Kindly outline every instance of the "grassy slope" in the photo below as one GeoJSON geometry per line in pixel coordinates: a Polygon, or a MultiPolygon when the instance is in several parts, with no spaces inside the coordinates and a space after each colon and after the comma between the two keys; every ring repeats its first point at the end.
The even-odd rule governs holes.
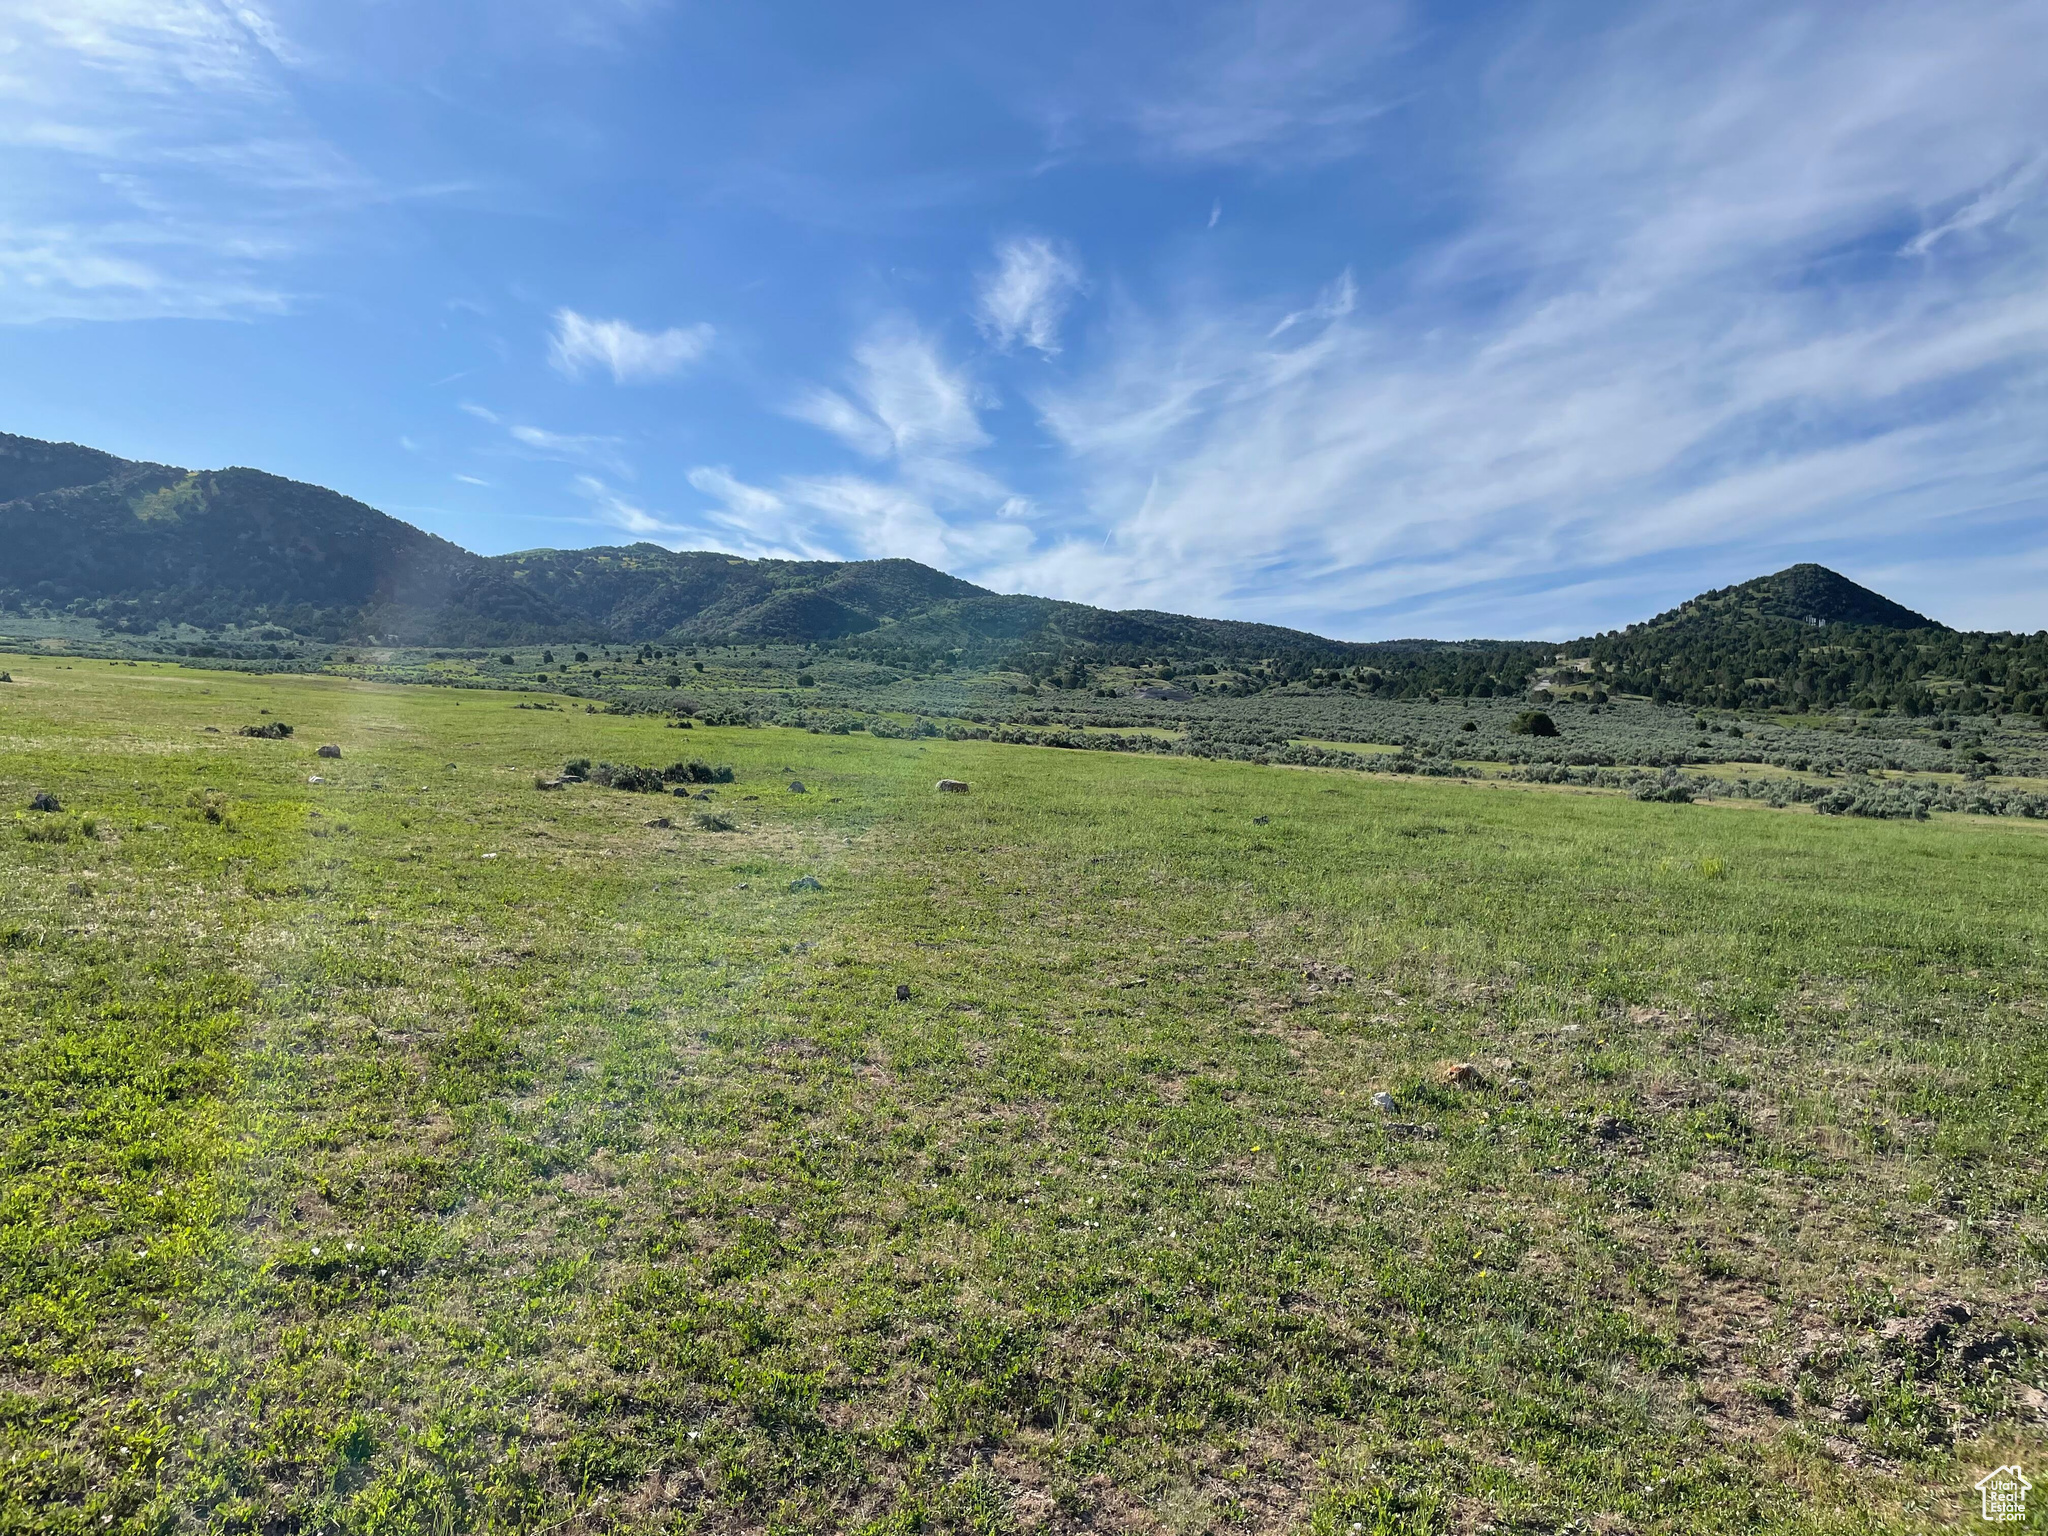
{"type": "Polygon", "coordinates": [[[5,1135],[0,1527],[444,1530],[521,1527],[1447,1530],[1945,1529],[1981,1469],[2044,1451],[2023,1393],[2042,1384],[2045,836],[2028,823],[1851,823],[1733,808],[944,742],[921,744],[514,710],[503,696],[7,658],[18,684],[0,689],[0,805],[54,789],[67,812],[0,822],[0,1135],[5,1135]],[[656,763],[699,754],[740,767],[718,802],[743,830],[697,831],[677,800],[530,785],[571,755],[656,763]],[[1952,1339],[1879,1336],[1952,1297],[1976,1312],[1952,1339]],[[284,743],[222,736],[269,708],[299,729],[284,743]],[[91,840],[29,840],[80,811],[98,820],[91,840]],[[1491,1087],[1443,1087],[1449,1059],[1477,1061],[1491,1087]],[[932,795],[941,773],[973,781],[968,798],[932,795]]]}

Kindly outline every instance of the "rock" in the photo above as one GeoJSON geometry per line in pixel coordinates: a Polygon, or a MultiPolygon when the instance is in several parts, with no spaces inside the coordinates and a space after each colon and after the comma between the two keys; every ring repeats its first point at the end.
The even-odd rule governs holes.
{"type": "Polygon", "coordinates": [[[317,775],[309,775],[306,782],[310,785],[319,785],[325,782],[324,777],[317,775]]]}
{"type": "Polygon", "coordinates": [[[967,782],[950,779],[940,779],[934,788],[939,792],[962,794],[968,793],[970,787],[967,782]]]}
{"type": "Polygon", "coordinates": [[[1485,1080],[1478,1068],[1468,1062],[1457,1062],[1446,1065],[1441,1074],[1441,1081],[1447,1086],[1470,1089],[1484,1086],[1485,1080]]]}
{"type": "Polygon", "coordinates": [[[38,791],[30,800],[30,809],[42,812],[57,812],[62,809],[60,801],[54,795],[46,791],[38,791]]]}
{"type": "Polygon", "coordinates": [[[1851,1424],[1862,1424],[1869,1418],[1871,1407],[1868,1401],[1860,1396],[1851,1393],[1838,1398],[1833,1406],[1836,1417],[1841,1422],[1851,1424]]]}
{"type": "Polygon", "coordinates": [[[792,780],[788,787],[789,792],[793,794],[804,794],[808,792],[805,784],[800,780],[792,780]]]}
{"type": "Polygon", "coordinates": [[[13,680],[10,672],[0,671],[0,683],[12,684],[13,680]]]}
{"type": "Polygon", "coordinates": [[[1253,824],[1257,826],[1264,826],[1270,823],[1270,816],[1264,815],[1253,818],[1253,824]]]}
{"type": "Polygon", "coordinates": [[[1392,1095],[1384,1090],[1375,1092],[1371,1097],[1370,1102],[1374,1109],[1384,1112],[1391,1112],[1397,1107],[1396,1102],[1392,1095]]]}
{"type": "Polygon", "coordinates": [[[907,983],[898,983],[895,989],[895,996],[898,1001],[908,1001],[911,995],[911,989],[907,983]]]}
{"type": "Polygon", "coordinates": [[[219,727],[208,726],[201,729],[203,733],[220,734],[219,727]]]}
{"type": "Polygon", "coordinates": [[[643,823],[645,827],[655,829],[666,829],[671,828],[673,824],[670,818],[664,816],[651,819],[643,823]]]}
{"type": "Polygon", "coordinates": [[[823,890],[822,884],[815,877],[806,875],[790,882],[789,888],[791,892],[823,890]]]}
{"type": "Polygon", "coordinates": [[[339,759],[343,755],[339,746],[335,744],[324,744],[317,747],[316,756],[323,758],[339,759]]]}

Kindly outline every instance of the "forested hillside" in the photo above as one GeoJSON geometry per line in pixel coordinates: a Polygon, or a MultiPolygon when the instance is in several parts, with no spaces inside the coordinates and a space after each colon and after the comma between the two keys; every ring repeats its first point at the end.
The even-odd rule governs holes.
{"type": "Polygon", "coordinates": [[[1571,642],[1401,640],[1347,643],[1276,626],[995,593],[908,559],[851,562],[758,560],[644,544],[481,557],[336,492],[243,468],[199,472],[120,459],[89,448],[0,435],[0,610],[72,616],[138,637],[183,624],[218,633],[213,649],[284,642],[468,647],[581,642],[650,646],[796,643],[903,668],[1006,670],[1060,690],[1092,689],[1097,668],[1147,666],[1160,678],[1228,675],[1230,688],[1327,687],[1389,699],[1517,697],[1524,694],[1631,695],[1701,707],[2041,713],[2048,691],[2048,636],[1955,632],[1819,565],[1806,564],[1700,596],[1641,624],[1571,642]]]}

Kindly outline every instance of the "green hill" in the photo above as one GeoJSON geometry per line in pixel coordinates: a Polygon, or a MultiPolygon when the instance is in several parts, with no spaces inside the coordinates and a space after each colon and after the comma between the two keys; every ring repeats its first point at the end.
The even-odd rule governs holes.
{"type": "Polygon", "coordinates": [[[1249,688],[1334,685],[1395,698],[1515,696],[1534,689],[1633,694],[1705,708],[2041,711],[2048,690],[2048,637],[1957,633],[1819,565],[1805,564],[1699,596],[1642,624],[1569,643],[1408,640],[1348,643],[1275,626],[998,594],[907,559],[852,562],[756,560],[647,544],[481,557],[336,492],[244,468],[200,472],[125,460],[91,448],[0,435],[0,607],[71,615],[135,634],[182,622],[208,629],[270,627],[329,644],[381,641],[448,648],[588,640],[632,644],[788,643],[827,647],[901,665],[1012,669],[1071,688],[1086,685],[1090,666],[1141,663],[1233,669],[1249,688]]]}

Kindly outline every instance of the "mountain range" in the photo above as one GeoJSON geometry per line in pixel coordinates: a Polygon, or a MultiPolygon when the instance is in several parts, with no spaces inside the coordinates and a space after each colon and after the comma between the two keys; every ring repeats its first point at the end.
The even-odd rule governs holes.
{"type": "Polygon", "coordinates": [[[1293,681],[1347,671],[1391,695],[1517,693],[1561,663],[1613,690],[1723,707],[2033,708],[2041,691],[2048,638],[1960,634],[1820,566],[1806,564],[1697,597],[1640,625],[1571,642],[1397,640],[1347,643],[1276,626],[999,594],[908,559],[844,562],[753,559],[646,544],[480,556],[334,491],[246,468],[198,471],[119,458],[92,448],[0,434],[0,608],[66,612],[136,636],[176,623],[208,629],[270,627],[329,644],[367,640],[451,648],[578,640],[682,644],[781,643],[823,646],[905,664],[993,665],[1071,681],[1089,666],[1137,660],[1256,665],[1262,681],[1293,681]]]}

